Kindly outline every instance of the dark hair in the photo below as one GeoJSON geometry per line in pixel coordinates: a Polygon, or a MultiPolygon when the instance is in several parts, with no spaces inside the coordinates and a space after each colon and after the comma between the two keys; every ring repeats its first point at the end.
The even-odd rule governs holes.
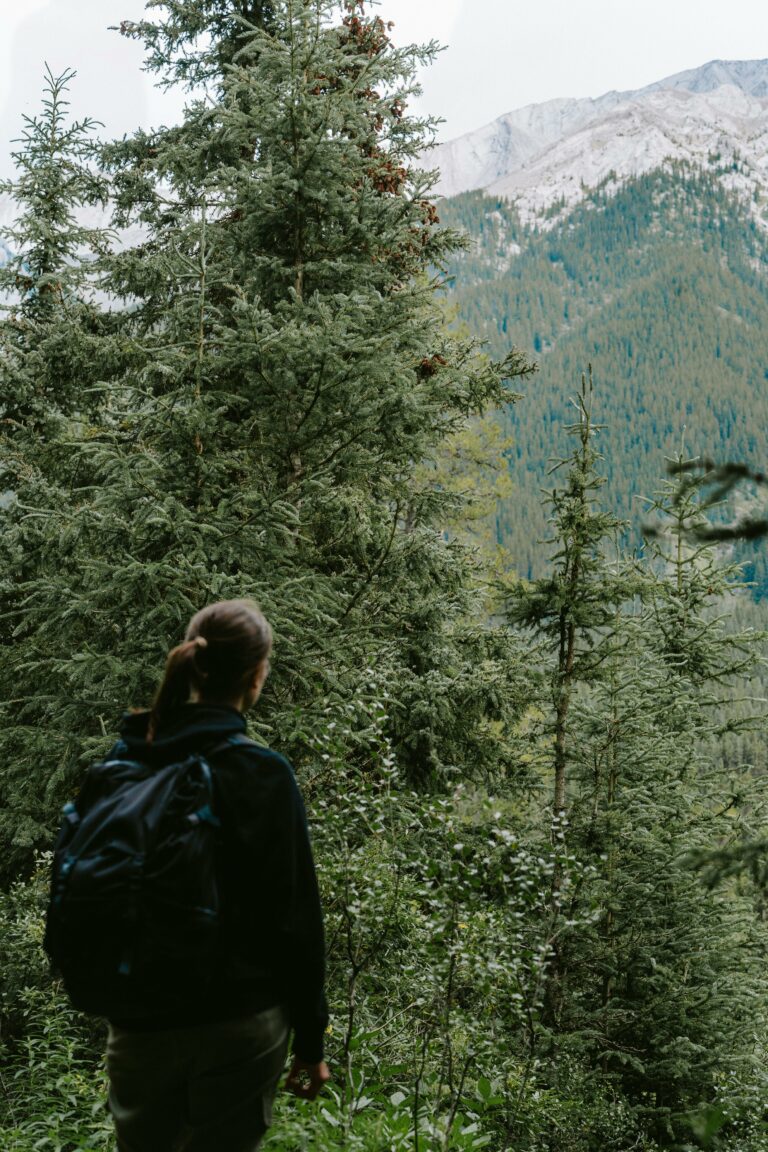
{"type": "Polygon", "coordinates": [[[204,699],[234,700],[246,687],[255,670],[269,655],[272,644],[272,629],[255,602],[243,599],[216,602],[194,614],[187,627],[184,642],[171,650],[167,658],[164,677],[158,689],[151,709],[147,738],[151,741],[163,719],[172,709],[188,701],[191,690],[196,689],[204,699]]]}

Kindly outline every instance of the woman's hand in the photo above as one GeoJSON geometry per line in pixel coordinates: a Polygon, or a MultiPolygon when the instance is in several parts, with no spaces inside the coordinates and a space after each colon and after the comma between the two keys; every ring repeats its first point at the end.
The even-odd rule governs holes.
{"type": "Polygon", "coordinates": [[[294,1057],[284,1087],[295,1095],[304,1099],[314,1100],[327,1082],[332,1078],[327,1065],[323,1060],[317,1063],[309,1063],[294,1057]]]}

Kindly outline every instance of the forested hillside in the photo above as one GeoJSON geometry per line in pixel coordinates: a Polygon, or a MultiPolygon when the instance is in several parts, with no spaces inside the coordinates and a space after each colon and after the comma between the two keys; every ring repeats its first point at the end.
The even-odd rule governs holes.
{"type": "MultiPolygon", "coordinates": [[[[522,228],[510,203],[474,192],[440,202],[441,219],[467,231],[472,247],[450,265],[455,277],[451,298],[468,330],[484,337],[492,354],[509,346],[510,339],[536,357],[540,371],[524,389],[524,401],[508,410],[503,423],[510,436],[509,465],[515,491],[501,503],[497,535],[510,552],[512,565],[524,576],[541,572],[542,558],[535,541],[547,534],[540,498],[550,460],[563,454],[562,426],[570,417],[568,395],[590,362],[601,397],[600,415],[610,428],[602,441],[609,507],[632,525],[626,539],[631,546],[639,544],[643,504],[657,489],[668,458],[699,455],[721,461],[735,458],[762,467],[768,457],[765,429],[768,399],[768,234],[740,200],[723,188],[716,156],[707,172],[676,163],[617,186],[611,179],[567,215],[555,208],[537,229],[522,228]]],[[[768,592],[765,551],[751,547],[739,551],[759,598],[768,592]]]]}

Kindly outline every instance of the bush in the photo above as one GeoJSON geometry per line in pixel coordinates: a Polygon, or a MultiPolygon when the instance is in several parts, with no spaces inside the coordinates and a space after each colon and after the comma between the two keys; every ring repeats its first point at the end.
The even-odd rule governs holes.
{"type": "Polygon", "coordinates": [[[2,1077],[0,1084],[0,1146],[4,1152],[101,1152],[111,1148],[112,1128],[106,1109],[106,1085],[101,1056],[104,1026],[73,1011],[59,983],[51,978],[42,945],[49,859],[43,856],[30,880],[16,883],[8,893],[0,893],[0,1004],[3,1024],[2,1077]]]}

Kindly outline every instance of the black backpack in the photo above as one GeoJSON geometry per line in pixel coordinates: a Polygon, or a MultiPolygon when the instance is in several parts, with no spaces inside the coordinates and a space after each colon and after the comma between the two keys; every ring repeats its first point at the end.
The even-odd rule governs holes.
{"type": "Polygon", "coordinates": [[[214,812],[213,778],[209,760],[235,746],[253,746],[249,739],[237,733],[205,753],[159,767],[117,757],[92,765],[77,801],[67,804],[55,849],[44,945],[76,1009],[120,1021],[166,1016],[194,1007],[214,978],[219,941],[219,902],[215,866],[215,841],[220,822],[214,812]]]}

